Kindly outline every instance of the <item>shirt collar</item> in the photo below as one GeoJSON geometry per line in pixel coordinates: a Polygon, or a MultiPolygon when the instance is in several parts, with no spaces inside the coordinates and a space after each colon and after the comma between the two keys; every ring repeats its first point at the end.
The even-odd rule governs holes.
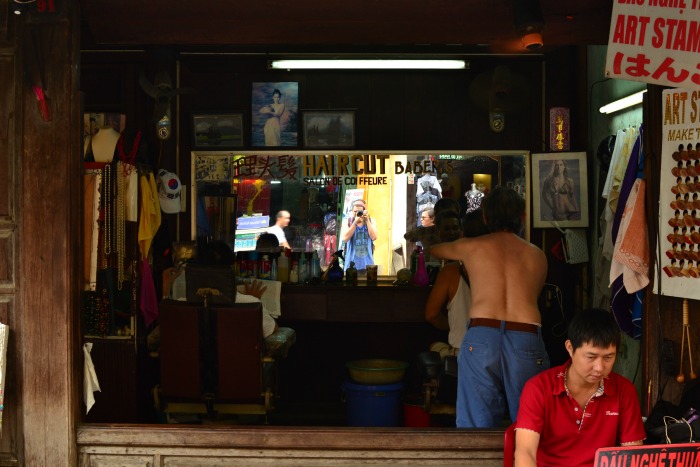
{"type": "MultiPolygon", "coordinates": [[[[556,380],[553,386],[553,395],[568,395],[568,389],[566,385],[566,379],[567,371],[572,362],[570,358],[566,363],[558,368],[555,376],[556,380]]],[[[604,394],[609,395],[615,395],[616,391],[614,381],[607,375],[600,383],[599,389],[594,396],[595,398],[604,394]]]]}

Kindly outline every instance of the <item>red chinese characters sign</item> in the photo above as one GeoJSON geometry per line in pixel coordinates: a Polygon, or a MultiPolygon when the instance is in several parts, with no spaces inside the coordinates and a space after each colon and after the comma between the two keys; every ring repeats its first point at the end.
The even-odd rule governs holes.
{"type": "Polygon", "coordinates": [[[614,0],[606,61],[606,77],[616,78],[689,89],[700,89],[700,0],[614,0]]]}

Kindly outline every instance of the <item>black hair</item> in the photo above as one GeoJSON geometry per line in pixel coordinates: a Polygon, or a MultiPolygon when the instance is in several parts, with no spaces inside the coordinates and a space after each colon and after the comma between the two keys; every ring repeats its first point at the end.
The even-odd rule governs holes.
{"type": "Polygon", "coordinates": [[[457,200],[450,198],[440,198],[435,204],[433,208],[435,213],[436,218],[442,213],[448,211],[453,211],[459,214],[461,210],[460,204],[457,200]]]}
{"type": "Polygon", "coordinates": [[[448,219],[456,219],[461,228],[461,220],[459,214],[455,212],[449,210],[441,213],[435,217],[435,224],[438,229],[439,230],[443,223],[448,219]]]}
{"type": "Polygon", "coordinates": [[[279,240],[277,236],[271,233],[263,233],[257,238],[255,250],[262,252],[280,252],[280,244],[279,240]]]}
{"type": "Polygon", "coordinates": [[[210,243],[203,244],[198,247],[198,262],[203,264],[212,265],[232,265],[235,261],[235,256],[233,252],[226,242],[219,240],[217,240],[210,243]]]}
{"type": "Polygon", "coordinates": [[[597,308],[591,308],[582,311],[576,314],[570,323],[568,329],[568,339],[570,340],[574,350],[582,346],[587,343],[595,347],[603,348],[604,349],[614,345],[616,349],[620,349],[620,329],[612,313],[603,309],[597,308]]]}
{"type": "Polygon", "coordinates": [[[281,91],[278,89],[274,89],[273,93],[271,94],[274,96],[276,94],[280,96],[281,98],[281,91]]]}
{"type": "Polygon", "coordinates": [[[489,230],[483,219],[483,211],[479,208],[466,214],[462,219],[463,235],[466,238],[478,237],[489,233],[489,230]]]}
{"type": "Polygon", "coordinates": [[[498,185],[488,193],[484,198],[481,207],[483,210],[486,224],[490,232],[506,231],[518,234],[522,226],[523,216],[525,212],[525,201],[521,195],[511,188],[505,188],[498,185]]]}

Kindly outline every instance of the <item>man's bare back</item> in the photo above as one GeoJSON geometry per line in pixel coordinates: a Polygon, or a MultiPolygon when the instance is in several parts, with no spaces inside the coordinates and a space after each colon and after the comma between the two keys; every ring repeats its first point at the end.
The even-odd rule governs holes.
{"type": "Polygon", "coordinates": [[[460,260],[464,265],[471,283],[472,302],[470,318],[490,318],[500,320],[540,324],[541,318],[537,301],[545,281],[547,270],[547,262],[544,253],[537,247],[510,232],[498,232],[474,238],[465,238],[432,246],[430,253],[439,258],[460,260]]]}

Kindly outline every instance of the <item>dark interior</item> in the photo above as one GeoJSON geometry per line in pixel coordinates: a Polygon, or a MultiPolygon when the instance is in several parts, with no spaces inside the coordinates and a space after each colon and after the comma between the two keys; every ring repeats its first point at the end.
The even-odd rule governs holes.
{"type": "MultiPolygon", "coordinates": [[[[544,151],[544,109],[557,105],[571,108],[571,147],[586,147],[586,102],[579,92],[585,85],[585,54],[579,46],[606,43],[612,2],[600,0],[571,4],[542,0],[545,46],[534,53],[524,50],[515,28],[512,3],[506,0],[427,3],[414,1],[383,4],[363,1],[332,8],[313,1],[286,3],[259,1],[234,6],[229,2],[105,2],[101,0],[81,3],[83,19],[81,81],[85,112],[116,112],[126,114],[127,129],[143,131],[144,162],[176,171],[185,185],[191,183],[190,156],[193,148],[192,115],[210,113],[243,112],[245,125],[250,125],[251,83],[259,81],[298,81],[301,109],[355,109],[357,150],[423,149],[428,150],[469,149],[544,151]],[[469,61],[469,69],[457,71],[319,71],[305,72],[268,70],[268,60],[276,56],[329,55],[359,56],[458,56],[469,61]],[[160,71],[167,71],[180,88],[194,91],[180,94],[173,112],[174,136],[165,142],[157,139],[152,118],[153,100],[139,87],[140,76],[150,80],[160,71]],[[490,132],[487,101],[495,67],[507,66],[513,79],[508,97],[505,130],[500,133],[490,132]]],[[[297,341],[280,367],[279,406],[268,417],[269,424],[327,426],[343,426],[346,421],[341,385],[348,377],[344,362],[360,358],[395,358],[411,363],[405,378],[407,397],[420,400],[422,381],[414,360],[432,341],[446,337],[425,322],[289,320],[283,314],[279,324],[296,330],[297,341]]],[[[93,354],[97,367],[117,368],[120,372],[95,399],[111,402],[96,405],[85,421],[154,423],[162,420],[154,409],[150,391],[158,381],[158,363],[144,352],[147,329],[140,321],[136,354],[121,342],[97,341],[93,354]]],[[[564,359],[560,329],[566,316],[559,305],[543,298],[544,331],[553,365],[564,359]]],[[[581,302],[581,291],[560,277],[575,278],[580,272],[551,259],[548,278],[565,290],[564,310],[574,310],[581,302]]],[[[383,303],[381,292],[329,292],[328,307],[336,303],[383,303]]],[[[190,239],[188,214],[164,217],[171,239],[190,239]]],[[[434,420],[435,426],[454,426],[448,415],[434,420]]],[[[408,305],[412,314],[423,312],[421,299],[408,305]]],[[[544,232],[531,230],[532,242],[544,242],[544,232]]],[[[254,149],[247,141],[242,150],[254,149]]]]}

